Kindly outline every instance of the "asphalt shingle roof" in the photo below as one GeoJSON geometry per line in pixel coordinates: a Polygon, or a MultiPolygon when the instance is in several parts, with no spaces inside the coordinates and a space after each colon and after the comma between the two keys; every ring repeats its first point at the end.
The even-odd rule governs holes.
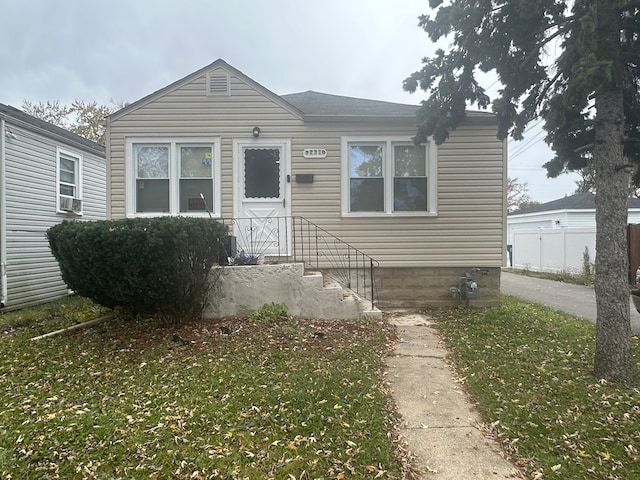
{"type": "Polygon", "coordinates": [[[301,111],[306,115],[313,116],[401,116],[414,118],[419,107],[415,105],[410,105],[342,96],[322,93],[311,91],[281,95],[280,97],[301,111]]]}
{"type": "MultiPolygon", "coordinates": [[[[305,120],[334,120],[351,119],[356,120],[377,119],[390,119],[395,118],[401,121],[415,120],[420,105],[412,105],[329,94],[311,91],[280,95],[273,93],[221,59],[219,59],[211,64],[113,113],[107,117],[107,122],[116,120],[136,108],[150,101],[155,97],[163,95],[209,72],[220,68],[245,82],[268,97],[290,109],[305,120]]],[[[476,111],[466,111],[467,116],[487,118],[495,117],[493,113],[476,111]]]]}

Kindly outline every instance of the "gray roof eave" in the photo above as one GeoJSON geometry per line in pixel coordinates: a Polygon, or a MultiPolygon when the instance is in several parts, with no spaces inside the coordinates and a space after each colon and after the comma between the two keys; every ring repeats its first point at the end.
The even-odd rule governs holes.
{"type": "Polygon", "coordinates": [[[107,125],[134,110],[143,106],[164,95],[173,91],[190,82],[209,71],[219,68],[224,70],[248,84],[284,108],[288,110],[294,115],[302,119],[304,116],[303,112],[297,107],[266,88],[239,70],[225,62],[224,60],[218,59],[212,63],[152,93],[151,93],[140,99],[107,116],[105,119],[107,125]]]}
{"type": "MultiPolygon", "coordinates": [[[[590,208],[586,209],[565,209],[547,210],[528,213],[512,213],[508,214],[509,219],[528,218],[533,216],[544,215],[569,214],[572,213],[594,213],[595,215],[596,209],[594,208],[590,208]]],[[[640,207],[628,207],[628,212],[640,212],[640,207]]]]}
{"type": "Polygon", "coordinates": [[[561,213],[584,213],[595,212],[595,209],[556,209],[554,210],[546,210],[527,213],[509,213],[508,216],[510,218],[527,218],[536,215],[553,215],[561,213]]]}
{"type": "MultiPolygon", "coordinates": [[[[21,116],[32,117],[33,121],[23,119],[6,110],[0,112],[0,118],[4,119],[8,126],[15,125],[25,129],[30,130],[68,145],[72,145],[82,150],[94,152],[104,159],[106,150],[105,146],[87,139],[76,134],[32,116],[19,110],[21,116]],[[47,124],[44,127],[38,124],[47,124]]],[[[7,106],[11,108],[16,108],[14,107],[7,106]]]]}
{"type": "MultiPolygon", "coordinates": [[[[582,192],[544,203],[525,208],[508,214],[512,218],[517,218],[539,214],[546,214],[563,212],[594,212],[596,208],[595,201],[595,194],[588,192],[582,192]]],[[[627,209],[640,208],[640,199],[630,197],[627,201],[627,209]]]]}

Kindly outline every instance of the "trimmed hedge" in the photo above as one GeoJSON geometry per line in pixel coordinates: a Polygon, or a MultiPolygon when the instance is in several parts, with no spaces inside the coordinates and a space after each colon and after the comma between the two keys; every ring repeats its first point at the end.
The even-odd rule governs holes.
{"type": "Polygon", "coordinates": [[[209,284],[209,272],[212,266],[225,257],[224,248],[228,233],[227,226],[209,219],[180,217],[156,217],[89,222],[75,222],[65,221],[48,229],[47,236],[52,253],[59,263],[63,279],[72,290],[104,306],[111,308],[120,307],[134,314],[145,314],[158,315],[167,322],[175,322],[201,314],[209,284]]]}

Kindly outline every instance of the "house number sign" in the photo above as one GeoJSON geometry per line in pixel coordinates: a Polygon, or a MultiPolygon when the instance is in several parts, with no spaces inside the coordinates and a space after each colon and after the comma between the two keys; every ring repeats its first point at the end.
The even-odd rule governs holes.
{"type": "Polygon", "coordinates": [[[303,150],[303,157],[306,158],[311,159],[326,158],[327,156],[327,151],[326,149],[318,148],[309,148],[303,150]]]}

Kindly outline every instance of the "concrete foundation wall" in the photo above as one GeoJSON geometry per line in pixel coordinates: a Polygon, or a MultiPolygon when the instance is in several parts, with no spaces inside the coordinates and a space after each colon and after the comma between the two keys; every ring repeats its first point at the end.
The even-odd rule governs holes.
{"type": "MultiPolygon", "coordinates": [[[[223,318],[247,315],[266,304],[271,303],[285,304],[290,314],[299,318],[344,319],[378,314],[368,311],[365,304],[353,296],[345,293],[341,287],[317,272],[304,272],[303,264],[285,264],[221,267],[214,268],[211,275],[212,286],[203,316],[207,318],[223,318]]],[[[453,267],[430,268],[426,267],[375,268],[375,279],[377,294],[377,308],[420,308],[428,306],[447,306],[466,305],[466,300],[450,297],[448,288],[458,285],[458,279],[466,272],[471,272],[473,268],[453,267]]],[[[500,305],[500,267],[482,269],[488,273],[476,276],[480,298],[471,300],[470,305],[481,307],[500,305]]]]}
{"type": "MultiPolygon", "coordinates": [[[[471,272],[473,268],[455,267],[416,267],[384,268],[380,267],[375,270],[378,297],[377,306],[382,309],[389,308],[418,308],[428,306],[439,306],[460,305],[460,300],[449,295],[448,291],[450,287],[458,285],[458,279],[466,272],[471,272]]],[[[488,273],[484,275],[477,275],[476,279],[480,295],[477,299],[471,300],[471,306],[500,306],[500,267],[483,268],[488,273]]],[[[464,300],[461,304],[467,304],[464,300]]]]}

